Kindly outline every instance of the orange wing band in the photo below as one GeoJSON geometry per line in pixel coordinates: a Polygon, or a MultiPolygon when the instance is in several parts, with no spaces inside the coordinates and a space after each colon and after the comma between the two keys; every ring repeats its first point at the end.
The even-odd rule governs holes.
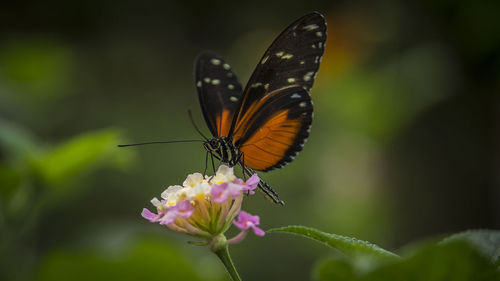
{"type": "Polygon", "coordinates": [[[295,138],[301,127],[301,122],[300,118],[288,120],[287,118],[289,109],[281,111],[279,111],[271,118],[252,136],[243,144],[240,149],[244,154],[244,160],[246,165],[256,170],[264,170],[275,165],[284,157],[287,150],[293,145],[295,138]]]}
{"type": "Polygon", "coordinates": [[[233,116],[230,111],[231,110],[226,109],[222,111],[222,115],[217,115],[216,118],[217,125],[216,123],[217,128],[218,136],[228,136],[232,121],[233,117],[233,116]]]}

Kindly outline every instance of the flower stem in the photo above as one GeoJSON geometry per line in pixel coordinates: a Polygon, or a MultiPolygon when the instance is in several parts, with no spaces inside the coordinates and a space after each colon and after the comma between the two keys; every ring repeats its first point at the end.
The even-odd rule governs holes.
{"type": "Polygon", "coordinates": [[[230,256],[228,249],[228,244],[225,236],[221,234],[221,235],[214,237],[210,244],[210,248],[219,258],[225,267],[230,276],[233,281],[242,281],[238,273],[230,256]]]}

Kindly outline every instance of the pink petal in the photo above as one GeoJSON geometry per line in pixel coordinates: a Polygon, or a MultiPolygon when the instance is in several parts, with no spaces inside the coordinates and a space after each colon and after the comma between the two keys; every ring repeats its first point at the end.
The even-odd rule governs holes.
{"type": "Polygon", "coordinates": [[[159,220],[157,219],[159,215],[154,213],[153,213],[146,208],[143,208],[142,213],[141,212],[142,217],[150,221],[151,222],[155,222],[159,220]]]}
{"type": "Polygon", "coordinates": [[[165,225],[169,225],[173,223],[178,216],[178,214],[174,211],[172,212],[167,212],[167,214],[160,219],[160,224],[165,225]]]}
{"type": "Polygon", "coordinates": [[[234,197],[236,197],[240,195],[240,191],[241,192],[243,187],[241,185],[233,183],[228,183],[228,185],[226,189],[226,193],[227,191],[228,195],[230,195],[234,197]]]}
{"type": "Polygon", "coordinates": [[[189,200],[184,200],[184,201],[177,203],[174,207],[179,214],[179,216],[186,218],[191,216],[194,211],[194,208],[189,200]]]}
{"type": "Polygon", "coordinates": [[[260,224],[260,220],[259,216],[254,216],[244,211],[240,211],[239,216],[238,214],[238,219],[241,220],[247,221],[247,222],[255,225],[259,225],[260,224]]]}
{"type": "Polygon", "coordinates": [[[169,207],[165,215],[160,220],[160,224],[167,225],[172,224],[175,220],[175,219],[179,217],[186,218],[190,217],[194,211],[194,207],[191,204],[189,200],[184,200],[184,201],[177,203],[175,206],[169,207]]]}
{"type": "Polygon", "coordinates": [[[260,179],[257,174],[253,174],[245,183],[246,189],[245,191],[253,191],[257,186],[260,181],[260,179]]]}
{"type": "Polygon", "coordinates": [[[224,184],[217,185],[213,187],[212,188],[211,190],[212,200],[217,203],[221,203],[224,202],[228,199],[228,195],[225,191],[228,184],[226,183],[222,183],[224,184]]]}
{"type": "Polygon", "coordinates": [[[237,226],[239,229],[244,230],[248,229],[248,227],[244,221],[240,221],[237,220],[233,221],[233,224],[237,226]]]}
{"type": "Polygon", "coordinates": [[[256,226],[253,226],[252,228],[254,232],[257,236],[264,236],[265,234],[265,232],[260,228],[256,226]]]}
{"type": "Polygon", "coordinates": [[[212,200],[217,203],[221,203],[226,201],[231,197],[235,197],[239,196],[242,189],[242,186],[238,184],[232,183],[222,183],[222,184],[214,186],[211,191],[212,196],[212,200]]]}
{"type": "Polygon", "coordinates": [[[240,211],[240,212],[237,219],[233,223],[239,228],[243,230],[245,230],[253,227],[260,224],[260,220],[258,216],[253,216],[246,212],[242,211],[240,211]]]}

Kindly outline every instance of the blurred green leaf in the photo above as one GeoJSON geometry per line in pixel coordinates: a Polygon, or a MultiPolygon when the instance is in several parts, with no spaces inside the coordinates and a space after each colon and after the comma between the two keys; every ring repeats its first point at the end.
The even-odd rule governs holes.
{"type": "Polygon", "coordinates": [[[12,162],[23,163],[29,159],[34,157],[39,151],[38,147],[33,136],[26,130],[17,124],[0,119],[0,149],[12,162]]]}
{"type": "Polygon", "coordinates": [[[351,260],[338,258],[330,259],[321,263],[314,271],[315,279],[327,281],[340,280],[345,281],[356,280],[385,281],[398,280],[431,281],[451,280],[458,281],[475,280],[473,281],[500,280],[500,274],[493,265],[487,259],[468,243],[463,241],[453,241],[449,243],[436,245],[426,245],[413,255],[402,260],[395,260],[393,263],[381,266],[372,271],[365,273],[355,271],[351,260]]]}
{"type": "Polygon", "coordinates": [[[117,144],[121,142],[121,134],[116,130],[110,129],[101,131],[86,133],[75,137],[57,146],[50,151],[36,162],[36,169],[41,176],[49,185],[56,186],[78,175],[93,169],[95,169],[101,165],[112,165],[121,167],[130,162],[132,156],[131,151],[125,151],[117,149],[117,144]]]}
{"type": "Polygon", "coordinates": [[[5,166],[0,163],[0,200],[9,197],[21,183],[21,177],[19,173],[13,169],[9,167],[5,166]]]}
{"type": "Polygon", "coordinates": [[[469,242],[472,246],[476,247],[479,251],[489,258],[491,263],[495,264],[500,267],[500,231],[496,230],[470,230],[455,234],[443,240],[441,243],[444,244],[450,243],[456,241],[464,241],[469,242]]]}
{"type": "Polygon", "coordinates": [[[36,279],[40,281],[51,281],[64,280],[85,281],[89,280],[100,281],[121,280],[119,281],[135,280],[161,281],[170,280],[214,280],[214,279],[203,276],[198,267],[197,261],[186,257],[174,248],[162,241],[143,240],[132,249],[117,256],[96,252],[59,251],[49,254],[42,263],[40,270],[36,279]]]}
{"type": "Polygon", "coordinates": [[[285,226],[287,227],[275,228],[266,231],[269,232],[278,232],[295,234],[304,237],[317,241],[335,249],[336,249],[345,254],[353,257],[361,255],[366,255],[377,259],[390,260],[398,259],[397,255],[369,242],[335,234],[326,233],[313,228],[301,226],[285,226]]]}
{"type": "Polygon", "coordinates": [[[321,260],[318,263],[313,271],[313,280],[344,280],[346,281],[355,280],[359,275],[354,268],[352,261],[351,261],[345,257],[339,256],[321,260]]]}

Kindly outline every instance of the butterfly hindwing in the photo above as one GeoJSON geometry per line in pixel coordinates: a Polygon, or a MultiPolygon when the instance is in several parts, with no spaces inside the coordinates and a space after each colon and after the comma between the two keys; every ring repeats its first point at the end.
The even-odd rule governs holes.
{"type": "Polygon", "coordinates": [[[238,139],[235,144],[243,153],[244,160],[246,165],[256,170],[266,171],[281,167],[287,163],[292,161],[297,153],[302,150],[305,140],[307,139],[312,121],[312,113],[313,111],[312,102],[308,92],[303,88],[294,86],[277,90],[271,94],[266,96],[258,103],[249,109],[249,115],[244,116],[252,116],[249,122],[250,126],[241,129],[241,135],[233,136],[238,139]]]}
{"type": "Polygon", "coordinates": [[[259,62],[245,89],[237,118],[233,121],[230,132],[237,147],[244,152],[245,164],[254,169],[265,171],[279,168],[293,159],[297,152],[301,150],[309,134],[313,111],[309,92],[313,85],[324,50],[326,39],[326,24],[322,15],[318,13],[311,13],[297,20],[284,30],[273,42],[259,62]]]}
{"type": "Polygon", "coordinates": [[[226,63],[223,59],[216,55],[209,52],[203,52],[197,57],[195,68],[195,81],[199,99],[204,118],[211,132],[214,137],[224,136],[228,135],[231,123],[238,108],[242,94],[242,86],[238,81],[236,76],[231,69],[230,65],[226,63]]]}

